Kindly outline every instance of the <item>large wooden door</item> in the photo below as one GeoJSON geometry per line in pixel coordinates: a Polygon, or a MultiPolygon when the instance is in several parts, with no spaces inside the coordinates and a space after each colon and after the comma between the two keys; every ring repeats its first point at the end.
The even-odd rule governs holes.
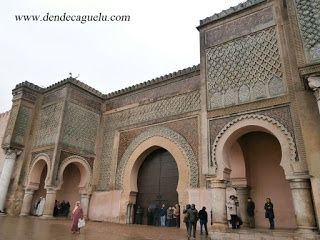
{"type": "Polygon", "coordinates": [[[175,161],[171,154],[166,150],[161,148],[154,151],[147,156],[139,170],[138,177],[138,185],[137,206],[140,206],[144,211],[143,223],[146,224],[147,219],[147,211],[148,207],[154,208],[164,203],[166,207],[173,206],[178,202],[178,195],[176,190],[178,182],[178,169],[175,161]]]}

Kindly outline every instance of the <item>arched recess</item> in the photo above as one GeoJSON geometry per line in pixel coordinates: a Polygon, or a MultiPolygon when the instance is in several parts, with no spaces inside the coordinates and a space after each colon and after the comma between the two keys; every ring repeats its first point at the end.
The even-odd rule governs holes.
{"type": "Polygon", "coordinates": [[[35,190],[39,189],[40,179],[41,181],[41,175],[45,167],[47,167],[47,174],[45,180],[45,185],[48,185],[50,180],[51,161],[49,156],[48,155],[44,153],[40,153],[34,158],[30,165],[27,178],[26,177],[27,181],[25,185],[26,189],[35,190]]]}
{"type": "Polygon", "coordinates": [[[281,159],[280,164],[284,171],[286,179],[294,179],[294,166],[300,163],[296,161],[296,148],[292,136],[283,125],[274,119],[263,115],[253,114],[249,115],[245,115],[235,119],[224,126],[215,139],[212,148],[212,162],[217,178],[221,180],[229,180],[231,167],[228,155],[228,151],[237,139],[246,134],[252,132],[263,132],[268,133],[275,137],[279,141],[281,148],[281,159]]]}
{"type": "Polygon", "coordinates": [[[130,199],[132,193],[136,193],[138,191],[137,180],[139,169],[146,156],[156,149],[162,148],[168,151],[174,158],[178,167],[179,177],[177,188],[179,203],[182,205],[188,202],[188,194],[187,189],[198,187],[199,172],[198,174],[198,164],[191,147],[182,136],[170,129],[161,127],[156,127],[148,130],[139,135],[128,147],[120,161],[117,169],[116,186],[118,189],[122,189],[120,221],[124,222],[127,204],[136,200],[131,198],[130,199]]]}
{"type": "Polygon", "coordinates": [[[78,186],[80,195],[81,194],[91,194],[91,187],[92,171],[89,163],[83,157],[74,155],[67,158],[63,160],[59,168],[58,175],[58,183],[57,190],[61,189],[61,187],[63,183],[63,175],[64,171],[69,164],[74,164],[79,169],[80,173],[80,182],[78,186]]]}

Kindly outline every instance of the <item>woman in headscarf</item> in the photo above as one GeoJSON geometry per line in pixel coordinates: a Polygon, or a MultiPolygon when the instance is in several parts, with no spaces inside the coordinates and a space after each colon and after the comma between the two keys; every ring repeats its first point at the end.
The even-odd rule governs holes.
{"type": "Polygon", "coordinates": [[[80,205],[80,201],[77,201],[75,204],[74,208],[72,212],[72,225],[71,230],[73,234],[76,233],[80,233],[80,228],[78,226],[79,219],[83,219],[83,211],[80,205]]]}

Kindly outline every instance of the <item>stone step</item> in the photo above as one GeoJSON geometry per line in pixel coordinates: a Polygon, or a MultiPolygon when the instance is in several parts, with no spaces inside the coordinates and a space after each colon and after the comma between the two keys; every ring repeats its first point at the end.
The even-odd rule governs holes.
{"type": "Polygon", "coordinates": [[[227,232],[216,232],[212,231],[208,233],[211,240],[303,240],[320,240],[320,236],[317,232],[311,231],[305,231],[283,230],[277,230],[255,229],[240,229],[236,230],[228,229],[227,232]]]}

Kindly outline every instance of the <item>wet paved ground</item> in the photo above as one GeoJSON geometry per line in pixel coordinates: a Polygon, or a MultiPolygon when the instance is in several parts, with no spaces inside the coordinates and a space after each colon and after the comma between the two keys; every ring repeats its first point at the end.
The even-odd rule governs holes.
{"type": "MultiPolygon", "coordinates": [[[[36,217],[18,217],[0,216],[0,240],[70,240],[139,240],[186,240],[186,233],[184,229],[168,228],[164,228],[140,225],[124,225],[101,222],[87,222],[85,228],[81,230],[81,234],[71,234],[70,230],[71,220],[47,220],[39,219],[36,217]]],[[[207,238],[198,233],[197,239],[202,240],[207,238]]]]}
{"type": "MultiPolygon", "coordinates": [[[[13,217],[0,215],[0,240],[187,240],[185,229],[169,228],[164,228],[141,225],[126,225],[101,222],[87,222],[85,228],[81,230],[81,234],[71,234],[70,228],[71,224],[71,220],[60,219],[48,220],[40,219],[36,217],[13,217]]],[[[228,230],[227,233],[211,233],[212,239],[227,240],[303,240],[320,240],[320,235],[301,233],[297,235],[291,230],[283,230],[279,229],[271,231],[267,229],[244,229],[237,230],[228,230]]],[[[200,234],[199,229],[195,240],[201,240],[210,239],[200,234]]]]}

